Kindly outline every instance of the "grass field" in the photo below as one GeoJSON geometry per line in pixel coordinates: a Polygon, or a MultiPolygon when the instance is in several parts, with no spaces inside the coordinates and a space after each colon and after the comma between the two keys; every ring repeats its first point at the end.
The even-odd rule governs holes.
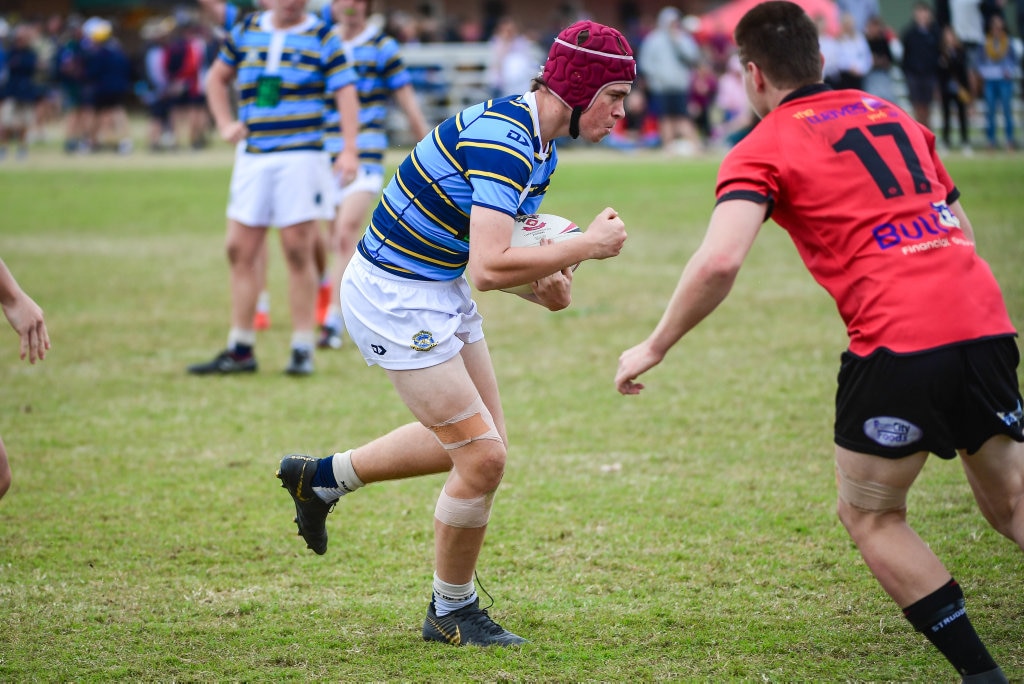
{"type": "MultiPolygon", "coordinates": [[[[478,295],[503,394],[512,448],[480,565],[480,579],[496,600],[490,613],[532,643],[519,650],[452,649],[419,639],[432,570],[431,517],[441,477],[372,485],[343,501],[328,521],[332,546],[325,557],[314,556],[294,533],[291,501],[273,476],[279,457],[294,450],[321,455],[369,440],[409,419],[381,371],[367,368],[351,347],[318,355],[316,376],[298,380],[281,375],[288,349],[284,272],[279,249],[272,250],[273,327],[258,339],[261,372],[251,377],[194,378],[183,369],[223,347],[230,299],[222,243],[230,153],[164,159],[62,159],[55,154],[0,166],[0,255],[45,310],[54,347],[42,364],[18,362],[16,337],[0,324],[0,430],[9,452],[16,482],[0,505],[0,681],[219,680],[438,681],[626,681],[647,680],[956,681],[953,669],[908,625],[869,574],[834,515],[831,432],[833,387],[845,335],[831,300],[809,278],[785,234],[770,223],[762,233],[730,299],[650,374],[641,397],[620,397],[611,384],[619,352],[643,338],[657,320],[686,259],[701,239],[710,209],[716,162],[567,152],[544,210],[586,221],[608,203],[623,214],[631,234],[621,257],[579,268],[573,308],[553,315],[502,292],[478,295]]],[[[964,586],[972,619],[1010,679],[1024,680],[1023,554],[988,528],[974,505],[958,464],[935,460],[928,464],[910,499],[911,520],[964,586]]],[[[1001,280],[1015,323],[1024,326],[1024,243],[1021,232],[1021,157],[976,157],[949,160],[976,228],[980,249],[1001,280]]]]}

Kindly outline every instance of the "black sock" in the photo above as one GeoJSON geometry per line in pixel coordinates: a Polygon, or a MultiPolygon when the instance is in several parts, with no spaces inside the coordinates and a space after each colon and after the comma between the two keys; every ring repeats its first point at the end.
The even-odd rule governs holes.
{"type": "Polygon", "coordinates": [[[951,579],[946,585],[903,610],[904,615],[917,631],[922,632],[956,669],[962,675],[973,675],[987,672],[998,668],[972,626],[964,608],[965,604],[963,592],[955,580],[951,579]]]}

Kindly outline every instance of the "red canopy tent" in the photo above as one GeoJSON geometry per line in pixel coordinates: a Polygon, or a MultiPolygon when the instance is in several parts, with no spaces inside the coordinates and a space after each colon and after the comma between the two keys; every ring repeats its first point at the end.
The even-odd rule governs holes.
{"type": "MultiPolygon", "coordinates": [[[[731,39],[734,30],[739,21],[750,9],[765,0],[734,0],[706,13],[700,17],[700,25],[695,34],[698,39],[705,39],[718,34],[724,34],[731,39]]],[[[830,34],[835,35],[839,33],[839,11],[833,0],[792,0],[803,8],[811,18],[817,20],[819,16],[825,18],[827,30],[830,34]]]]}

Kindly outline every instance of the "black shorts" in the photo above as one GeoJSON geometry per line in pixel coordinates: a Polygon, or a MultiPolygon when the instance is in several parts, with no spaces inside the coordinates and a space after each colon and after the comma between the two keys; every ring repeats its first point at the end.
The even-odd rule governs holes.
{"type": "Polygon", "coordinates": [[[948,346],[915,354],[895,354],[883,348],[866,357],[859,357],[847,351],[842,354],[836,397],[835,444],[850,450],[890,458],[901,458],[923,450],[947,459],[954,458],[958,448],[974,454],[992,435],[1003,434],[1024,443],[1021,396],[1016,371],[1021,357],[1014,337],[1007,336],[948,346]]]}

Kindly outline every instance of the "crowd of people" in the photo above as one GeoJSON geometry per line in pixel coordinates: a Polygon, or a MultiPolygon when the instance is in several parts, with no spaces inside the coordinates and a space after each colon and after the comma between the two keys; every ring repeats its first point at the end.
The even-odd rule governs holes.
{"type": "MultiPolygon", "coordinates": [[[[10,146],[20,157],[59,117],[64,123],[64,146],[69,153],[112,150],[128,154],[134,146],[127,113],[145,111],[148,121],[145,143],[152,152],[207,146],[213,125],[207,109],[204,79],[227,29],[219,23],[208,21],[199,4],[167,16],[154,16],[130,35],[109,18],[54,17],[7,22],[0,17],[0,155],[10,146]]],[[[1021,44],[1009,29],[1006,0],[943,0],[935,7],[919,1],[902,29],[892,28],[882,18],[877,0],[839,0],[840,30],[832,33],[824,16],[818,16],[826,82],[835,87],[858,87],[885,99],[904,102],[917,119],[941,131],[942,144],[971,153],[972,122],[983,119],[986,147],[1017,149],[1014,90],[1022,71],[1021,44]]],[[[676,7],[664,6],[655,16],[623,11],[624,34],[637,46],[638,79],[627,105],[627,115],[605,144],[624,149],[652,148],[687,156],[711,149],[729,149],[756,121],[743,96],[731,36],[708,30],[697,16],[684,16],[676,7]]],[[[492,49],[485,76],[494,96],[524,91],[537,71],[546,45],[557,30],[550,25],[523,25],[513,17],[495,12],[476,19],[451,16],[445,21],[425,9],[420,13],[393,11],[370,19],[402,46],[432,42],[487,42],[492,49]]],[[[562,9],[552,17],[557,27],[587,16],[562,9]]],[[[410,69],[414,88],[430,90],[429,74],[410,69]]],[[[1015,15],[1019,37],[1024,8],[1016,8],[1015,15]]]]}

